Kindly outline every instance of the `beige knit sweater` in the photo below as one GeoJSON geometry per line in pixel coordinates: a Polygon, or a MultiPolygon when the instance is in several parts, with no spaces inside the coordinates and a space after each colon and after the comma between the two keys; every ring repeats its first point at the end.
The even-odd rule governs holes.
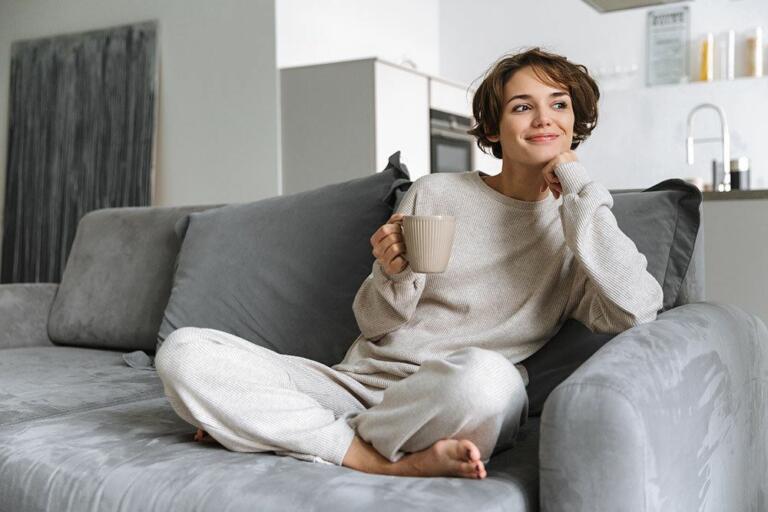
{"type": "Polygon", "coordinates": [[[353,309],[361,334],[335,369],[351,373],[362,383],[381,388],[414,372],[426,359],[441,358],[464,347],[474,346],[499,352],[516,364],[539,350],[569,317],[577,319],[596,332],[617,333],[641,323],[652,321],[662,306],[661,286],[646,270],[647,260],[619,228],[611,211],[614,199],[603,185],[590,179],[582,164],[574,162],[559,165],[555,170],[563,188],[563,196],[556,201],[551,193],[541,201],[529,202],[510,198],[494,190],[481,179],[481,172],[428,174],[414,182],[396,211],[411,215],[451,215],[456,217],[455,239],[447,270],[440,274],[415,273],[408,267],[397,275],[387,275],[377,262],[354,298],[353,309]]]}

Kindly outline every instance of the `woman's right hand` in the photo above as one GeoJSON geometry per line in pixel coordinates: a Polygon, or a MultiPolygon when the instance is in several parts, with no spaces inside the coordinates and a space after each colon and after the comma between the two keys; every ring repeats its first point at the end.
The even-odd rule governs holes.
{"type": "Polygon", "coordinates": [[[389,220],[376,231],[372,236],[370,240],[373,250],[373,255],[387,274],[392,275],[400,273],[409,265],[403,254],[407,253],[402,232],[402,218],[406,215],[399,213],[391,216],[389,220]]]}

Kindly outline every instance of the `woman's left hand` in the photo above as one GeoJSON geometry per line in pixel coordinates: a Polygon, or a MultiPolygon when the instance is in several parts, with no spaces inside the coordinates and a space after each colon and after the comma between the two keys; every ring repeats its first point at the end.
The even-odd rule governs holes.
{"type": "Polygon", "coordinates": [[[554,171],[556,166],[563,163],[578,161],[578,158],[575,152],[571,150],[568,150],[559,154],[545,165],[542,171],[544,179],[547,184],[552,191],[556,199],[562,195],[562,187],[558,178],[554,171]]]}

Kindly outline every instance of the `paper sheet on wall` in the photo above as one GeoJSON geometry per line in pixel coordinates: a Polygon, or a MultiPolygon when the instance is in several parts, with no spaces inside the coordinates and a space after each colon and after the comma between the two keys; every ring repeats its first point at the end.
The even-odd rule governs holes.
{"type": "Polygon", "coordinates": [[[688,6],[669,9],[649,11],[647,21],[647,78],[646,82],[649,86],[684,82],[688,81],[688,46],[690,38],[690,12],[688,6]]]}

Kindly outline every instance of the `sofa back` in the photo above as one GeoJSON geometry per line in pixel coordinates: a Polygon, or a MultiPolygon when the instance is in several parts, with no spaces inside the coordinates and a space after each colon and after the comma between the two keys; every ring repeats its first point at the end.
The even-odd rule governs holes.
{"type": "Polygon", "coordinates": [[[80,221],[61,281],[49,315],[48,332],[50,339],[57,344],[109,349],[154,351],[157,334],[170,293],[176,260],[181,242],[174,230],[176,223],[190,213],[207,209],[214,206],[188,206],[184,207],[132,207],[103,209],[89,212],[80,221]]]}
{"type": "MultiPolygon", "coordinates": [[[[189,214],[221,206],[116,208],[93,211],[82,218],[49,319],[48,328],[50,338],[54,343],[108,349],[154,352],[164,312],[170,296],[178,257],[189,214]]],[[[620,227],[647,257],[649,271],[662,285],[665,294],[664,309],[704,299],[703,278],[703,251],[699,221],[701,193],[680,180],[668,180],[646,191],[615,194],[613,212],[620,227]]],[[[364,246],[358,253],[368,268],[371,260],[368,229],[356,236],[364,246]]],[[[317,348],[317,353],[342,353],[353,340],[344,338],[336,341],[345,346],[317,348]]],[[[338,314],[339,304],[314,301],[327,309],[329,319],[338,314]]],[[[297,355],[310,354],[300,347],[285,346],[280,350],[297,355]]],[[[305,208],[302,202],[296,202],[295,208],[305,208]]],[[[351,297],[347,309],[351,311],[351,297]]]]}

